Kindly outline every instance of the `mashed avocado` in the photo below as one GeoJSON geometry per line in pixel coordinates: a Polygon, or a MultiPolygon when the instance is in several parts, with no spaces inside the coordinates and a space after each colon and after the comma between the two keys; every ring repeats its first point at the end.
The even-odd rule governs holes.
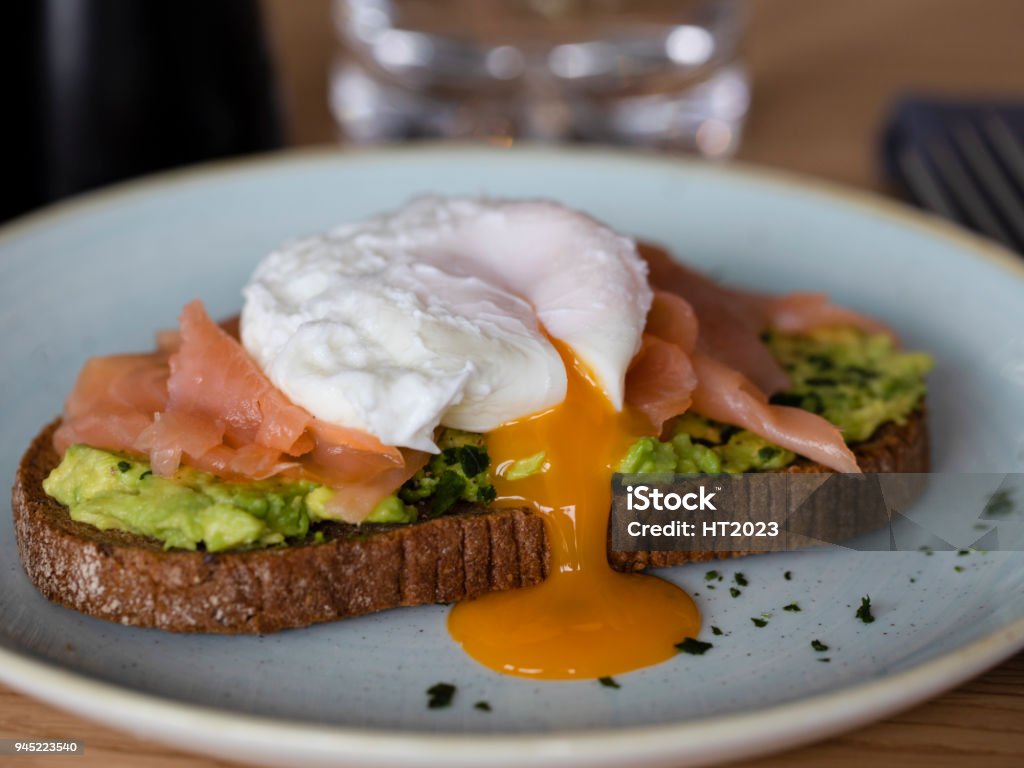
{"type": "MultiPolygon", "coordinates": [[[[326,519],[325,506],[333,492],[328,488],[305,482],[270,480],[235,484],[185,467],[169,478],[155,476],[146,462],[82,445],[73,445],[67,450],[63,459],[42,484],[46,493],[69,508],[71,519],[103,529],[117,529],[156,538],[168,547],[195,550],[201,545],[208,551],[267,546],[307,537],[311,523],[326,519]]],[[[467,433],[457,433],[446,442],[455,452],[445,451],[401,489],[409,504],[393,494],[378,503],[365,522],[370,524],[415,522],[418,510],[410,502],[427,502],[430,514],[442,514],[459,500],[482,501],[493,499],[493,488],[488,483],[486,469],[489,461],[480,436],[469,452],[454,444],[461,441],[466,447],[472,443],[467,433]],[[417,489],[415,493],[404,493],[409,487],[417,489]],[[453,472],[459,479],[454,481],[448,474],[453,472]]]]}
{"type": "MultiPolygon", "coordinates": [[[[308,482],[273,480],[234,484],[194,470],[183,469],[170,478],[156,477],[145,462],[76,444],[43,484],[45,492],[69,508],[72,519],[106,530],[114,528],[157,538],[168,548],[222,550],[273,545],[307,537],[311,525],[325,518],[325,506],[334,491],[308,482]]],[[[768,334],[765,341],[791,377],[791,388],[771,398],[774,403],[800,407],[819,414],[841,428],[848,443],[866,440],[885,422],[904,423],[925,395],[924,376],[934,364],[928,354],[897,351],[888,337],[846,329],[828,329],[804,335],[768,334]]],[[[635,441],[617,468],[619,472],[737,473],[783,469],[796,455],[750,432],[687,413],[667,424],[667,441],[648,436],[635,441]]],[[[446,428],[437,440],[441,451],[396,493],[377,504],[366,523],[411,523],[421,514],[431,518],[445,514],[460,501],[485,504],[496,498],[484,436],[446,428]]],[[[526,477],[547,468],[544,452],[517,461],[508,480],[526,477]]]]}
{"type": "Polygon", "coordinates": [[[445,429],[437,441],[441,452],[437,455],[399,490],[398,497],[407,504],[426,504],[428,517],[437,517],[447,512],[459,501],[485,504],[494,500],[496,493],[490,481],[489,469],[490,461],[483,435],[452,429],[445,429]]]}
{"type": "MultiPolygon", "coordinates": [[[[927,389],[923,378],[933,367],[933,359],[925,353],[898,351],[888,335],[868,334],[848,328],[834,328],[802,335],[768,334],[765,342],[790,376],[791,388],[772,397],[772,403],[800,407],[818,414],[840,428],[848,444],[867,440],[883,423],[902,424],[918,406],[927,389]]],[[[688,413],[671,421],[666,429],[671,439],[642,438],[632,445],[616,470],[625,473],[675,472],[686,473],[736,473],[779,470],[796,460],[793,453],[753,433],[688,413]]]]}
{"type": "Polygon", "coordinates": [[[885,422],[902,424],[915,409],[926,392],[924,377],[935,364],[930,355],[919,352],[905,352],[895,349],[891,338],[883,334],[870,335],[848,328],[822,329],[807,335],[770,334],[767,339],[768,346],[790,376],[792,385],[788,391],[775,396],[773,402],[786,405],[794,405],[819,414],[840,428],[847,442],[854,443],[866,440],[885,422]]]}

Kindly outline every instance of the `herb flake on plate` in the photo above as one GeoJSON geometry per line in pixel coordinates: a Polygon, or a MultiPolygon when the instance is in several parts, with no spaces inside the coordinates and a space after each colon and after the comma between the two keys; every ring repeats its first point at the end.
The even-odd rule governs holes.
{"type": "Polygon", "coordinates": [[[450,706],[454,698],[457,689],[455,685],[449,683],[439,682],[427,689],[428,703],[428,708],[432,709],[445,708],[450,706]]]}
{"type": "Polygon", "coordinates": [[[870,596],[866,596],[862,597],[860,606],[857,610],[855,616],[865,624],[869,624],[874,622],[875,618],[872,613],[870,596]]]}
{"type": "MultiPolygon", "coordinates": [[[[691,637],[687,637],[682,641],[674,645],[681,652],[693,655],[702,655],[708,650],[713,647],[713,644],[701,641],[691,637]]],[[[722,634],[720,630],[714,634],[722,634]]]]}

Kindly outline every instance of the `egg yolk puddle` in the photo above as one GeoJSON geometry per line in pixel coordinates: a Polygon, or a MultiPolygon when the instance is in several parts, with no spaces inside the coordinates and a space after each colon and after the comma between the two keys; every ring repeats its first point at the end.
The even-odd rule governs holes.
{"type": "Polygon", "coordinates": [[[531,506],[545,517],[551,552],[549,577],[538,586],[490,594],[455,606],[448,617],[449,632],[471,657],[497,672],[542,679],[598,678],[657,664],[677,654],[674,644],[699,633],[700,614],[692,599],[675,585],[650,575],[618,573],[607,562],[607,537],[611,500],[611,478],[615,466],[638,435],[650,433],[650,425],[627,409],[616,413],[599,386],[565,346],[556,344],[566,364],[568,386],[566,399],[555,408],[502,426],[488,435],[488,450],[497,469],[495,505],[506,507],[531,506]],[[502,476],[502,466],[545,450],[547,470],[512,482],[502,476]]]}

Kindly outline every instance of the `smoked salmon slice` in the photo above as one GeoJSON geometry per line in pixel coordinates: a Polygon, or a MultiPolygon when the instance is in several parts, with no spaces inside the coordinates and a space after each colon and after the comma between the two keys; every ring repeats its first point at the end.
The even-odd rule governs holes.
{"type": "Polygon", "coordinates": [[[693,394],[693,410],[708,418],[745,428],[774,443],[840,472],[860,473],[855,456],[843,439],[839,429],[823,418],[804,409],[769,404],[767,396],[740,373],[705,355],[698,353],[692,359],[698,382],[693,394]]]}
{"type": "Polygon", "coordinates": [[[322,422],[294,404],[269,381],[232,333],[212,321],[199,301],[188,304],[180,315],[180,330],[159,333],[156,353],[99,357],[87,361],[65,406],[62,424],[55,436],[55,445],[60,452],[76,442],[110,450],[134,452],[148,456],[155,474],[170,476],[182,464],[232,480],[257,480],[277,476],[314,480],[337,490],[328,506],[349,522],[360,522],[382,498],[393,492],[426,462],[427,455],[386,446],[369,434],[322,422]]]}
{"type": "Polygon", "coordinates": [[[747,429],[779,445],[840,472],[860,472],[854,456],[838,429],[822,417],[801,409],[771,405],[768,396],[789,386],[788,377],[760,337],[768,329],[797,333],[828,325],[852,326],[869,332],[893,334],[884,324],[853,311],[831,304],[824,294],[797,293],[776,297],[726,288],[673,260],[663,249],[641,242],[638,247],[648,266],[655,297],[641,350],[627,376],[627,402],[649,417],[659,432],[665,419],[683,412],[667,413],[684,401],[679,390],[672,392],[668,376],[683,376],[689,399],[687,406],[705,417],[747,429]],[[664,349],[654,350],[647,337],[653,335],[674,345],[685,356],[690,375],[682,375],[684,364],[664,349]],[[680,300],[674,303],[665,298],[663,292],[675,294],[680,300]]]}
{"type": "Polygon", "coordinates": [[[696,315],[689,303],[677,295],[664,291],[655,291],[647,320],[640,350],[627,371],[625,397],[626,404],[643,414],[649,419],[656,433],[660,434],[667,420],[684,412],[690,407],[692,393],[698,382],[690,359],[698,339],[698,323],[696,315]]]}

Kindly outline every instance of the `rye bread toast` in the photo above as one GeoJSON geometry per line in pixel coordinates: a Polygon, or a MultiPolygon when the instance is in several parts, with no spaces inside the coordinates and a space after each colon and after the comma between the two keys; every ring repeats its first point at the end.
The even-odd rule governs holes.
{"type": "MultiPolygon", "coordinates": [[[[269,549],[215,553],[164,549],[159,541],[114,530],[105,531],[71,520],[67,509],[43,493],[42,481],[60,461],[51,441],[56,421],[38,434],[21,461],[12,494],[16,539],[23,566],[33,584],[51,601],[112,622],[181,632],[262,633],[346,618],[400,606],[454,602],[496,591],[538,584],[548,575],[549,548],[543,519],[528,509],[495,510],[464,505],[443,517],[407,525],[372,525],[319,524],[325,540],[269,549]]],[[[864,472],[927,472],[929,463],[927,428],[922,408],[903,425],[886,424],[869,440],[853,447],[864,472]]],[[[609,563],[619,571],[633,571],[743,555],[751,553],[609,552],[609,563]]],[[[801,459],[784,472],[824,472],[826,467],[801,459]]]]}

